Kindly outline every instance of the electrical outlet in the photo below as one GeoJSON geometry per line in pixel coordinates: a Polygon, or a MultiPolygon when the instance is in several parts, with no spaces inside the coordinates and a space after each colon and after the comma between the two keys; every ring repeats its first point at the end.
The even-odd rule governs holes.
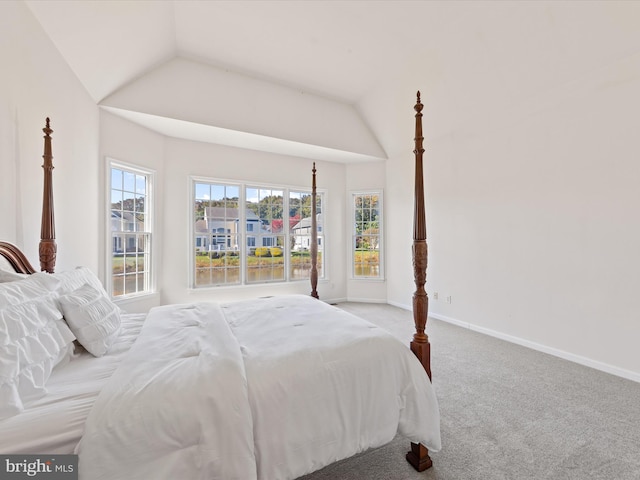
{"type": "Polygon", "coordinates": [[[446,299],[446,303],[451,304],[452,302],[452,298],[451,296],[447,296],[446,299]]]}
{"type": "Polygon", "coordinates": [[[434,292],[433,294],[433,298],[434,300],[438,300],[439,296],[438,292],[434,292]]]}

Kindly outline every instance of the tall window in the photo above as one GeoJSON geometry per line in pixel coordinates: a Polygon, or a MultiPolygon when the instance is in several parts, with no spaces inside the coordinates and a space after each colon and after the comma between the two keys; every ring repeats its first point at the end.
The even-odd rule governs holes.
{"type": "Polygon", "coordinates": [[[240,187],[235,185],[195,183],[195,233],[195,286],[220,285],[224,284],[231,285],[241,283],[239,249],[243,233],[240,227],[241,219],[239,209],[240,187]]]}
{"type": "MultiPolygon", "coordinates": [[[[301,190],[293,191],[283,187],[220,183],[199,180],[194,182],[194,277],[193,286],[199,287],[291,281],[309,279],[311,262],[309,250],[311,203],[311,192],[301,190]]],[[[318,206],[319,256],[318,267],[319,278],[323,278],[322,271],[322,223],[321,219],[322,195],[318,193],[318,206]]]]}
{"type": "Polygon", "coordinates": [[[112,163],[110,169],[110,217],[111,247],[110,251],[111,293],[113,297],[119,297],[149,292],[151,288],[151,251],[152,231],[150,210],[151,204],[151,194],[152,174],[149,172],[112,163]]]}
{"type": "Polygon", "coordinates": [[[359,193],[352,193],[353,221],[352,254],[353,278],[382,278],[381,259],[382,221],[382,191],[359,193]]]}

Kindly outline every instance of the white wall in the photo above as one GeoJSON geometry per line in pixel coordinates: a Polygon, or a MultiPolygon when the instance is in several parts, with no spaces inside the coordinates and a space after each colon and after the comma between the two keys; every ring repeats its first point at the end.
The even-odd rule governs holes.
{"type": "Polygon", "coordinates": [[[3,67],[0,77],[0,205],[0,239],[19,245],[35,267],[39,270],[38,245],[40,237],[43,173],[43,131],[46,116],[51,118],[54,164],[53,181],[58,251],[56,271],[66,270],[81,264],[98,271],[98,227],[103,220],[98,215],[98,109],[26,6],[22,2],[0,1],[0,63],[3,67]]]}
{"type": "MultiPolygon", "coordinates": [[[[161,266],[162,304],[209,300],[229,300],[286,293],[309,294],[310,286],[308,281],[245,287],[230,287],[189,290],[189,255],[192,240],[189,233],[191,215],[193,211],[189,179],[190,175],[222,179],[259,182],[277,185],[310,188],[312,161],[272,154],[217,145],[167,138],[165,153],[164,189],[165,201],[163,213],[165,219],[163,235],[164,241],[161,266]]],[[[326,218],[325,231],[327,240],[325,246],[328,262],[326,266],[327,280],[319,282],[318,291],[321,298],[328,301],[346,298],[344,227],[343,223],[345,180],[345,165],[328,162],[316,162],[318,188],[326,190],[326,218]]]]}
{"type": "Polygon", "coordinates": [[[637,23],[639,9],[632,3],[584,3],[579,10],[568,3],[554,3],[529,12],[546,27],[532,33],[524,16],[532,6],[501,19],[500,28],[510,32],[513,43],[497,43],[496,29],[482,30],[482,24],[451,26],[451,38],[443,38],[443,58],[417,67],[366,99],[360,106],[389,155],[386,184],[388,252],[395,257],[387,262],[389,302],[409,307],[413,290],[409,236],[396,236],[412,219],[412,190],[403,186],[413,179],[413,107],[416,89],[422,89],[425,119],[425,153],[429,258],[427,285],[431,296],[430,311],[433,315],[640,381],[640,356],[636,355],[640,325],[636,299],[640,278],[638,206],[640,202],[637,127],[640,123],[640,59],[637,23]],[[432,299],[435,290],[441,299],[432,299]],[[451,305],[443,300],[451,295],[451,305]]]}
{"type": "Polygon", "coordinates": [[[634,127],[640,123],[640,55],[631,60],[617,63],[577,80],[570,88],[559,87],[540,96],[541,109],[527,103],[503,118],[499,128],[488,129],[477,123],[464,137],[455,134],[432,141],[432,192],[431,211],[437,212],[431,226],[432,265],[430,290],[452,296],[451,306],[439,301],[432,310],[449,317],[587,359],[635,373],[640,380],[640,357],[636,354],[640,327],[635,299],[640,282],[640,257],[636,251],[640,240],[640,227],[636,222],[640,200],[640,166],[637,160],[637,134],[634,127]],[[620,74],[635,71],[628,80],[619,81],[620,74]]]}

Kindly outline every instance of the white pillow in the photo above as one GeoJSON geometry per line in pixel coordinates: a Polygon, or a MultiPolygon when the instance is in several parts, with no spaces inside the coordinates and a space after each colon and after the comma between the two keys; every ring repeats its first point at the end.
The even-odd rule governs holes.
{"type": "Polygon", "coordinates": [[[54,273],[53,277],[59,281],[59,285],[55,290],[61,295],[67,295],[86,284],[90,285],[100,292],[105,296],[108,296],[102,284],[96,275],[87,267],[80,266],[75,269],[58,273],[54,273]]]}
{"type": "Polygon", "coordinates": [[[23,274],[17,273],[11,271],[0,269],[0,283],[10,282],[24,279],[25,278],[29,276],[27,274],[23,274]]]}
{"type": "Polygon", "coordinates": [[[94,356],[99,357],[105,354],[118,336],[121,323],[120,310],[106,295],[91,285],[86,284],[66,295],[59,296],[58,300],[66,321],[82,346],[94,356]]]}
{"type": "Polygon", "coordinates": [[[75,337],[62,319],[62,315],[56,304],[54,290],[58,282],[49,275],[43,273],[32,275],[18,282],[9,282],[0,284],[0,420],[21,412],[27,402],[40,397],[46,393],[45,385],[54,367],[73,351],[69,348],[75,337]]]}

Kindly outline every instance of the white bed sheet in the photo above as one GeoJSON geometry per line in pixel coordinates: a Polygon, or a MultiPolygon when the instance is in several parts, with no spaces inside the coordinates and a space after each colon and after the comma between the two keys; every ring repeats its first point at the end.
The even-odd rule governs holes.
{"type": "Polygon", "coordinates": [[[120,336],[105,356],[96,358],[80,348],[83,351],[67,364],[54,370],[46,385],[48,394],[29,405],[23,412],[0,422],[0,454],[71,454],[83,434],[85,421],[100,391],[137,338],[145,318],[146,314],[123,314],[122,319],[122,327],[120,336]]]}

